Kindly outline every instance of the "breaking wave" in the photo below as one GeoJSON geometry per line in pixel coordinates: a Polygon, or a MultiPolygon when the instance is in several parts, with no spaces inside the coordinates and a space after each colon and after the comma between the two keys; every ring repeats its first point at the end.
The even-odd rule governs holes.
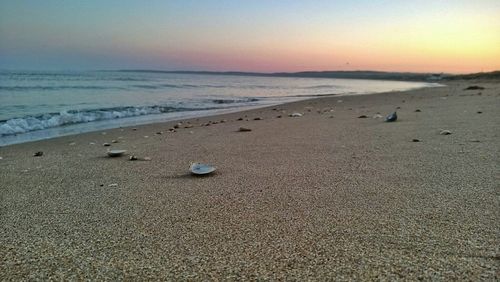
{"type": "Polygon", "coordinates": [[[116,107],[93,110],[73,110],[44,114],[33,116],[27,116],[20,118],[13,118],[8,120],[0,121],[0,136],[14,135],[23,133],[68,125],[108,120],[149,115],[154,115],[175,112],[181,112],[207,110],[214,110],[228,108],[220,104],[230,104],[233,106],[238,106],[249,105],[249,103],[258,101],[260,100],[252,97],[247,99],[218,99],[210,100],[208,105],[205,101],[200,101],[202,106],[183,107],[165,106],[154,105],[156,106],[128,107],[116,107]]]}

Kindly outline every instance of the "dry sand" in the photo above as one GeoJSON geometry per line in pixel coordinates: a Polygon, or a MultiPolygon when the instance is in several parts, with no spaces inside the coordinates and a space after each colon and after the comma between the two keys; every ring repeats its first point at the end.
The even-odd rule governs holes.
{"type": "Polygon", "coordinates": [[[187,279],[191,280],[232,279],[314,280],[321,279],[439,279],[499,280],[499,162],[500,81],[455,81],[445,87],[397,93],[343,97],[327,97],[229,115],[189,120],[195,127],[166,133],[175,123],[158,124],[97,132],[0,148],[1,221],[0,238],[0,280],[39,279],[187,279]],[[187,173],[191,160],[217,165],[218,171],[210,177],[193,177],[187,173]],[[106,148],[125,149],[139,157],[151,157],[152,161],[129,161],[128,157],[106,158],[106,148]],[[379,111],[383,116],[400,106],[398,122],[388,123],[372,117],[379,111]],[[463,90],[467,85],[484,85],[485,90],[463,90]],[[223,119],[227,122],[205,126],[199,124],[223,119]],[[109,148],[101,145],[114,139],[120,141],[109,148]],[[301,118],[287,117],[292,112],[305,113],[301,118]],[[452,135],[439,135],[441,129],[452,130],[452,135]],[[241,126],[252,128],[251,132],[237,132],[241,126]],[[44,151],[43,157],[32,157],[35,151],[44,151]]]}

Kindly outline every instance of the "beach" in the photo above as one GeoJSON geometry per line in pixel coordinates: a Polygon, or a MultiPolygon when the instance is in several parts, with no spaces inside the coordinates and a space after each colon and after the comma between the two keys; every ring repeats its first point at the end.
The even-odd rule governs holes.
{"type": "Polygon", "coordinates": [[[0,151],[0,223],[0,280],[56,279],[61,280],[114,280],[157,279],[180,280],[379,280],[417,279],[460,280],[499,280],[499,274],[499,132],[500,81],[496,80],[443,81],[448,86],[370,95],[323,97],[237,113],[100,131],[2,147],[0,151]],[[202,162],[217,166],[216,172],[206,177],[194,177],[188,170],[191,162],[202,162]],[[128,156],[110,158],[106,156],[107,149],[123,149],[140,160],[130,161],[128,156]],[[397,122],[384,122],[384,117],[396,109],[398,114],[397,122]],[[473,84],[486,89],[463,90],[473,84]],[[251,128],[250,132],[238,132],[239,127],[251,128]],[[293,113],[302,113],[301,117],[288,117],[293,113]],[[450,135],[439,134],[449,129],[450,135]],[[39,150],[43,156],[33,157],[39,150]],[[180,122],[174,132],[169,131],[180,122]]]}

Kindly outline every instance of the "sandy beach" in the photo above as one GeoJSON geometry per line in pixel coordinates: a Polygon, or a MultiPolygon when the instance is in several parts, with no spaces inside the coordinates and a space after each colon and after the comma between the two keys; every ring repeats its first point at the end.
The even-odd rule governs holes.
{"type": "Polygon", "coordinates": [[[490,281],[499,280],[500,212],[499,206],[500,80],[445,81],[446,87],[370,95],[325,97],[243,112],[204,118],[184,120],[174,132],[168,132],[177,122],[114,129],[9,146],[0,148],[0,280],[56,279],[61,280],[131,280],[142,279],[195,280],[327,280],[421,279],[490,281]],[[218,170],[208,177],[194,177],[187,170],[192,161],[214,164],[218,170]],[[140,160],[130,161],[128,156],[109,158],[105,153],[109,149],[126,149],[140,160]],[[398,122],[387,123],[381,118],[397,108],[398,122]],[[480,85],[484,90],[463,90],[470,85],[480,85]],[[237,132],[240,127],[251,128],[250,132],[237,132]],[[295,112],[302,113],[303,117],[288,117],[295,112]],[[449,130],[451,135],[440,135],[441,130],[449,130]],[[33,157],[40,150],[44,156],[33,157]]]}

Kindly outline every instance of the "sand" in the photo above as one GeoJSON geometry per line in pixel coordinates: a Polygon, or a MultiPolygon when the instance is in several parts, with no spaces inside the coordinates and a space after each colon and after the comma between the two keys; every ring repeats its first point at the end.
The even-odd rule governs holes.
{"type": "Polygon", "coordinates": [[[0,148],[0,224],[0,280],[41,279],[91,279],[248,280],[252,279],[291,280],[441,279],[499,280],[500,212],[499,165],[500,81],[452,81],[446,87],[371,95],[320,98],[228,115],[186,120],[176,132],[167,132],[176,122],[109,130],[9,146],[0,148]],[[193,177],[187,172],[191,161],[210,163],[217,167],[216,173],[208,177],[193,177]],[[127,156],[119,158],[106,157],[107,148],[124,149],[140,158],[151,157],[150,161],[129,161],[127,156]],[[388,123],[373,116],[379,113],[385,116],[398,107],[398,122],[388,123]],[[469,85],[482,85],[486,90],[462,90],[469,85]],[[205,126],[199,124],[222,120],[226,122],[205,126]],[[287,117],[292,112],[304,113],[302,117],[287,117]],[[442,129],[450,130],[452,135],[439,135],[442,129]],[[237,132],[240,127],[251,128],[250,132],[237,132]],[[36,151],[44,151],[43,157],[33,157],[36,151]],[[102,147],[103,142],[111,142],[111,147],[102,147]],[[184,128],[188,120],[194,127],[184,128]]]}

